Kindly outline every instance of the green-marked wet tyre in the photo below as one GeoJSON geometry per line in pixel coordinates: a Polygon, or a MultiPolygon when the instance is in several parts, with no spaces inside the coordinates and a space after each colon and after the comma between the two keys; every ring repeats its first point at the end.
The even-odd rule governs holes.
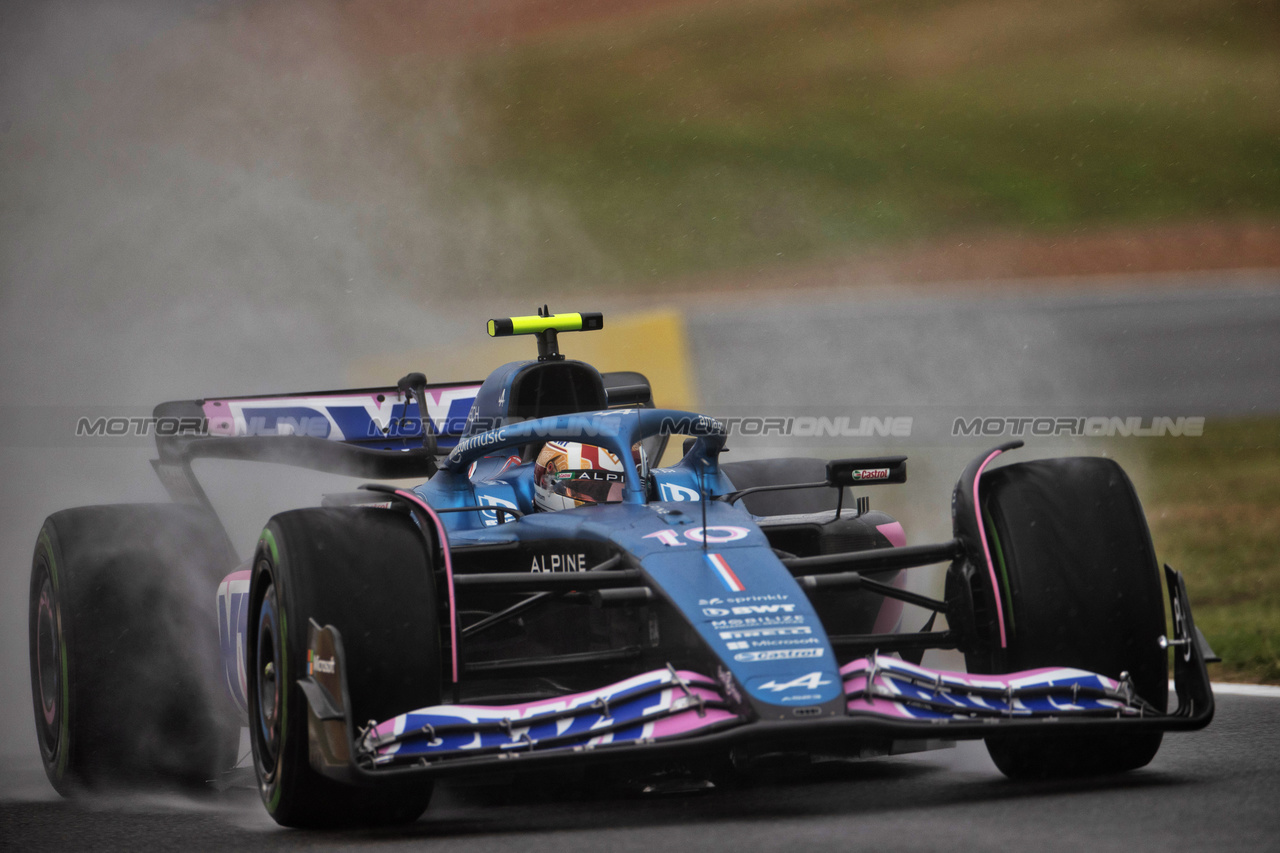
{"type": "Polygon", "coordinates": [[[353,719],[358,726],[439,702],[441,685],[440,645],[433,573],[434,559],[422,535],[407,515],[383,509],[348,507],[296,510],[272,517],[259,542],[253,568],[246,654],[251,743],[260,790],[268,811],[279,824],[295,827],[396,824],[414,821],[426,808],[432,792],[431,782],[411,781],[392,786],[365,787],[341,783],[315,772],[309,758],[307,701],[297,680],[305,675],[309,621],[336,627],[342,636],[353,719]]]}
{"type": "MultiPolygon", "coordinates": [[[[1129,478],[1112,459],[1082,457],[1030,461],[994,469],[983,476],[981,490],[984,524],[1000,581],[1009,645],[1002,650],[992,627],[990,649],[966,655],[970,671],[1000,673],[1049,666],[1078,666],[1116,679],[1128,672],[1139,696],[1162,713],[1167,707],[1167,655],[1158,642],[1165,632],[1164,599],[1159,571],[1143,511],[1129,478]]],[[[1143,732],[1108,735],[1032,736],[988,739],[988,749],[999,770],[1013,778],[1041,778],[1116,773],[1148,765],[1161,745],[1161,732],[1143,732]]]]}

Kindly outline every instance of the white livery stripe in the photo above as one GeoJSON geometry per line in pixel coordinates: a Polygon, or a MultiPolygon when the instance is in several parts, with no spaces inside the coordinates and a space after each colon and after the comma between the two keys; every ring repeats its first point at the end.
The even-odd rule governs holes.
{"type": "Polygon", "coordinates": [[[722,555],[714,553],[707,556],[708,561],[724,585],[732,592],[745,592],[745,586],[734,572],[722,555]]]}
{"type": "MultiPolygon", "coordinates": [[[[1254,684],[1213,682],[1210,687],[1215,695],[1232,695],[1275,698],[1280,698],[1280,685],[1264,685],[1254,684]]],[[[1175,690],[1174,681],[1169,680],[1169,690],[1175,690]]]]}

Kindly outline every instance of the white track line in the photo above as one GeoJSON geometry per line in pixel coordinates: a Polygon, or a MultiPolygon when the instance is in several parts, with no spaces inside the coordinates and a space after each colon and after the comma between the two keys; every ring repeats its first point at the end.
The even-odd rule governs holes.
{"type": "MultiPolygon", "coordinates": [[[[1280,698],[1280,686],[1274,685],[1265,685],[1234,683],[1223,683],[1213,682],[1210,687],[1215,695],[1233,695],[1280,698]]],[[[1169,690],[1174,690],[1174,682],[1169,680],[1169,690]]]]}
{"type": "Polygon", "coordinates": [[[1280,698],[1280,686],[1270,685],[1242,684],[1232,683],[1212,683],[1211,687],[1215,695],[1236,695],[1280,698]]]}

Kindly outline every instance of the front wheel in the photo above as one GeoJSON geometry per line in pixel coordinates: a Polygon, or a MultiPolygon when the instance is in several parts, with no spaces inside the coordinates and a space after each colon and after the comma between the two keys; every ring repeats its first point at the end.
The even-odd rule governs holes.
{"type": "MultiPolygon", "coordinates": [[[[1118,679],[1127,672],[1140,698],[1162,713],[1167,708],[1167,655],[1158,642],[1165,629],[1162,585],[1145,517],[1131,482],[1114,460],[1084,457],[1040,460],[1000,467],[982,476],[980,507],[999,587],[1008,645],[1001,648],[996,627],[988,625],[985,647],[965,654],[970,671],[1001,673],[1047,666],[1075,667],[1118,679]]],[[[1117,773],[1148,765],[1161,745],[1160,731],[1116,734],[1041,735],[989,738],[987,748],[998,768],[1010,778],[1039,778],[1117,773]]],[[[980,601],[993,594],[988,580],[973,598],[980,601]]],[[[974,576],[980,584],[990,575],[984,569],[974,576]]],[[[993,607],[986,609],[986,619],[994,619],[993,607]]]]}
{"type": "Polygon", "coordinates": [[[411,781],[375,788],[346,785],[319,774],[310,766],[307,703],[298,680],[306,675],[309,621],[336,627],[343,638],[352,720],[359,726],[439,702],[441,682],[440,650],[431,549],[407,515],[383,509],[345,507],[295,510],[273,517],[258,544],[251,582],[251,606],[246,647],[250,736],[261,795],[271,817],[284,826],[380,825],[411,822],[425,810],[432,792],[431,782],[411,781]]]}

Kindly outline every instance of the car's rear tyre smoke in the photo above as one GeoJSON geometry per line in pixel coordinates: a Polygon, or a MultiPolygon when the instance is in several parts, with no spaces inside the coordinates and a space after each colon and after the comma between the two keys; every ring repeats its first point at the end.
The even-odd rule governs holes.
{"type": "Polygon", "coordinates": [[[272,517],[260,540],[253,568],[247,643],[248,700],[251,740],[260,790],[268,811],[279,824],[296,827],[396,824],[414,821],[427,806],[433,784],[417,780],[374,788],[346,785],[316,773],[309,761],[307,701],[297,680],[306,674],[309,622],[334,626],[342,636],[351,709],[357,727],[439,702],[441,679],[440,644],[433,573],[434,557],[421,533],[406,515],[382,509],[348,507],[296,510],[272,517]]]}
{"type": "Polygon", "coordinates": [[[234,764],[239,724],[221,686],[216,621],[209,617],[209,592],[235,560],[216,521],[198,508],[176,505],[123,505],[76,508],[51,515],[43,524],[34,553],[29,598],[29,646],[33,702],[39,751],[50,782],[64,796],[82,788],[122,785],[201,785],[234,764]]]}
{"type": "MultiPolygon", "coordinates": [[[[1145,517],[1131,482],[1114,460],[1084,457],[1028,461],[992,470],[982,479],[982,506],[991,555],[1001,580],[1008,646],[1002,650],[993,625],[988,651],[965,655],[970,671],[1000,673],[1049,666],[1074,666],[1116,678],[1127,671],[1139,696],[1162,713],[1167,707],[1167,655],[1158,642],[1165,629],[1162,585],[1145,517]]],[[[1040,778],[1118,773],[1150,763],[1161,743],[1160,731],[1119,734],[1056,736],[1043,734],[987,739],[988,750],[1000,771],[1013,778],[1040,778]]]]}

